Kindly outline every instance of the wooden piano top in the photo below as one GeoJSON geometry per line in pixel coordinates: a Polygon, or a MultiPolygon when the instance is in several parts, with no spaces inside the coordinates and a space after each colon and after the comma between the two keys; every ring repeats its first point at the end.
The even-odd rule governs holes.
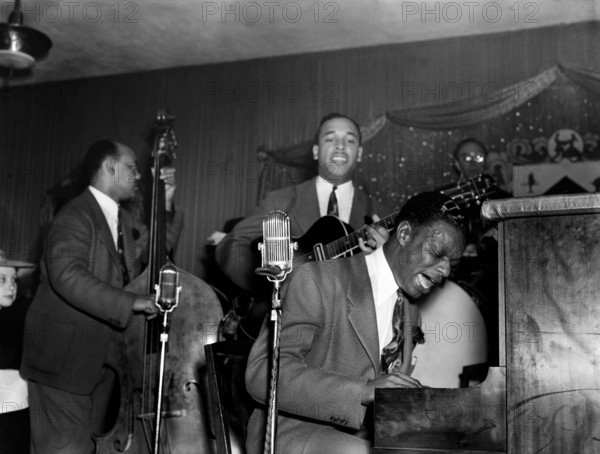
{"type": "Polygon", "coordinates": [[[572,215],[583,214],[600,213],[600,194],[592,193],[587,193],[583,194],[561,195],[513,198],[487,201],[483,203],[481,212],[484,219],[495,221],[501,221],[506,219],[530,217],[553,216],[567,214],[572,215]]]}

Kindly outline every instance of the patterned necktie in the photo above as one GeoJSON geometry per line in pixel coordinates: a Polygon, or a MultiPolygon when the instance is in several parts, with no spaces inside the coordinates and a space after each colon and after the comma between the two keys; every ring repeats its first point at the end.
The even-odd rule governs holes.
{"type": "Polygon", "coordinates": [[[332,189],[332,191],[329,198],[327,210],[327,215],[330,215],[339,216],[338,207],[338,203],[337,198],[335,192],[337,190],[337,186],[335,184],[332,189]]]}
{"type": "Polygon", "coordinates": [[[130,281],[128,272],[126,262],[124,251],[124,245],[123,234],[121,226],[121,211],[119,206],[118,214],[117,231],[117,247],[121,269],[123,282],[123,287],[125,287],[130,281]]]}
{"type": "Polygon", "coordinates": [[[381,360],[381,368],[383,373],[388,374],[392,370],[395,365],[398,366],[402,364],[402,356],[405,339],[404,336],[404,297],[402,291],[398,289],[397,294],[397,298],[393,313],[392,321],[393,337],[390,343],[383,348],[381,360]]]}

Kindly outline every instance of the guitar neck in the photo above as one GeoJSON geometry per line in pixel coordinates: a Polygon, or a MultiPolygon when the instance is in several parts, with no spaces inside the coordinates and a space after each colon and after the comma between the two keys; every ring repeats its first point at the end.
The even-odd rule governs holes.
{"type": "Polygon", "coordinates": [[[466,207],[472,204],[480,204],[498,190],[495,182],[492,177],[486,174],[484,174],[472,180],[467,180],[462,183],[456,183],[438,189],[438,191],[454,200],[461,208],[466,207]]]}

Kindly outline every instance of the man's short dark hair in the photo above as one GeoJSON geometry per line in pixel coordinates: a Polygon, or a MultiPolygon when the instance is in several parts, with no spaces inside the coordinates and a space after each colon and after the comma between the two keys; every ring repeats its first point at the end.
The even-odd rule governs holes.
{"type": "Polygon", "coordinates": [[[83,178],[85,184],[90,184],[97,175],[97,173],[100,169],[102,163],[107,157],[111,157],[117,160],[118,158],[118,150],[116,142],[104,139],[91,144],[84,157],[82,166],[83,178]]]}
{"type": "Polygon", "coordinates": [[[424,192],[416,195],[411,198],[403,205],[397,218],[396,227],[403,221],[408,221],[411,225],[420,226],[430,225],[433,223],[441,221],[446,222],[457,227],[462,230],[463,234],[467,234],[467,227],[465,217],[462,211],[453,199],[446,195],[439,192],[424,192]]]}
{"type": "Polygon", "coordinates": [[[488,151],[485,145],[480,141],[474,138],[464,138],[466,139],[461,140],[456,146],[453,153],[454,158],[457,159],[457,156],[458,152],[463,145],[465,145],[469,143],[473,143],[481,147],[487,157],[488,151]]]}
{"type": "Polygon", "coordinates": [[[359,145],[363,144],[362,143],[362,134],[360,128],[358,124],[355,120],[348,116],[340,113],[335,112],[326,115],[321,119],[320,123],[315,135],[314,144],[317,145],[319,144],[319,138],[323,124],[331,119],[340,118],[346,119],[352,122],[356,128],[358,132],[358,137],[359,145]]]}

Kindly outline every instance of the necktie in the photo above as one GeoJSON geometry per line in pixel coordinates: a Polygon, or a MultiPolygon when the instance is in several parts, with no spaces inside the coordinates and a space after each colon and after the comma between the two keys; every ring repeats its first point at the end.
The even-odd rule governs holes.
{"type": "Polygon", "coordinates": [[[327,210],[327,215],[330,215],[339,216],[337,198],[335,192],[337,190],[337,186],[335,184],[332,189],[332,191],[329,198],[327,210]]]}
{"type": "Polygon", "coordinates": [[[117,247],[121,269],[123,281],[124,288],[130,281],[126,263],[124,251],[124,247],[123,234],[121,226],[121,212],[120,207],[118,211],[117,234],[117,247]]]}
{"type": "Polygon", "coordinates": [[[397,294],[397,298],[393,313],[392,321],[393,337],[390,343],[384,347],[382,351],[381,366],[382,372],[388,374],[396,364],[398,362],[400,366],[403,360],[402,355],[405,340],[404,335],[404,297],[402,291],[398,289],[397,294]]]}

